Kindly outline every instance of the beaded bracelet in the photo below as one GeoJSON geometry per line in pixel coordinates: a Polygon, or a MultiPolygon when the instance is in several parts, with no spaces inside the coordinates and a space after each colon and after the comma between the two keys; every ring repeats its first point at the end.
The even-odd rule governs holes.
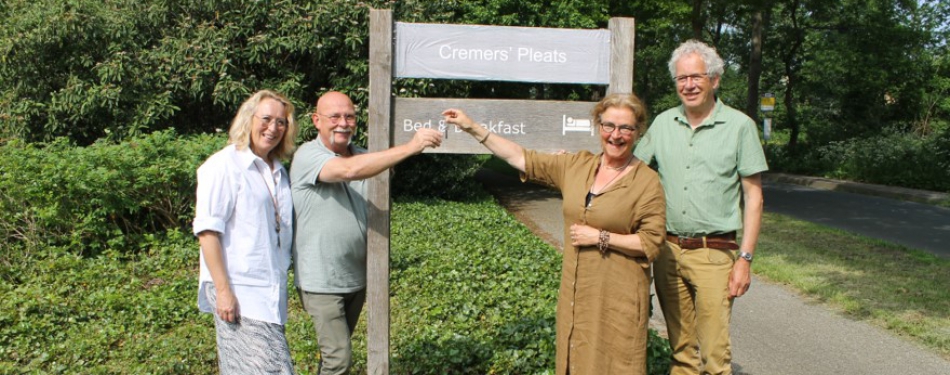
{"type": "Polygon", "coordinates": [[[605,230],[601,230],[599,238],[598,248],[602,255],[606,255],[609,245],[610,233],[605,230]]]}

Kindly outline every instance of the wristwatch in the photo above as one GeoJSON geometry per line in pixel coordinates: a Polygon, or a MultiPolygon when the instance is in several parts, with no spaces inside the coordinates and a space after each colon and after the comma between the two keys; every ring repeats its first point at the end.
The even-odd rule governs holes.
{"type": "Polygon", "coordinates": [[[751,263],[753,260],[753,254],[748,252],[740,251],[739,256],[741,258],[751,263]]]}

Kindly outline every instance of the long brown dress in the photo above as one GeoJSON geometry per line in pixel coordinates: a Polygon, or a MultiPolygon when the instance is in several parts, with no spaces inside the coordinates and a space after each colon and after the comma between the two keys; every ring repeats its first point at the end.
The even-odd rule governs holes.
{"type": "Polygon", "coordinates": [[[522,178],[551,186],[560,190],[563,198],[564,230],[564,250],[556,319],[556,374],[598,374],[646,374],[646,347],[649,306],[650,267],[665,237],[665,201],[658,174],[643,163],[636,162],[630,172],[615,181],[586,205],[586,200],[602,157],[585,151],[575,154],[555,155],[525,151],[526,171],[522,178]],[[570,244],[569,227],[575,223],[580,223],[618,234],[639,234],[646,257],[632,257],[611,249],[604,257],[594,246],[576,248],[570,244]]]}

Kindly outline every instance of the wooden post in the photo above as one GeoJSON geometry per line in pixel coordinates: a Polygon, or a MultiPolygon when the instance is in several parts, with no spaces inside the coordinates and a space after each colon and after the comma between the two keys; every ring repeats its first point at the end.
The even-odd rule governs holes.
{"type": "Polygon", "coordinates": [[[607,91],[608,94],[613,93],[633,93],[634,61],[635,33],[635,20],[632,18],[622,18],[617,17],[609,19],[608,28],[610,32],[611,55],[610,60],[610,82],[607,91]]]}
{"type": "MultiPolygon", "coordinates": [[[[390,225],[390,173],[384,172],[370,179],[368,187],[367,280],[367,351],[368,373],[372,375],[389,374],[390,348],[390,303],[389,299],[390,225]]],[[[369,129],[368,150],[373,153],[391,148],[392,98],[391,89],[392,83],[393,23],[391,10],[370,10],[369,114],[369,129]]]]}

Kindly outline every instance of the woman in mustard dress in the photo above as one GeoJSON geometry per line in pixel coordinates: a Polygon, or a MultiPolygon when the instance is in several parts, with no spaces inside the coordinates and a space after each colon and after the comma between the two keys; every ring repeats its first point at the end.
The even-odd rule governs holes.
{"type": "Polygon", "coordinates": [[[529,180],[554,187],[562,193],[565,228],[562,270],[556,316],[556,374],[645,374],[649,303],[650,268],[665,237],[665,200],[657,173],[632,155],[636,142],[646,130],[646,112],[643,103],[633,94],[611,94],[599,102],[591,113],[599,131],[602,149],[597,155],[585,150],[577,153],[547,154],[524,149],[519,145],[478,125],[461,110],[449,108],[443,112],[446,122],[457,126],[522,173],[522,180],[529,180]]]}

